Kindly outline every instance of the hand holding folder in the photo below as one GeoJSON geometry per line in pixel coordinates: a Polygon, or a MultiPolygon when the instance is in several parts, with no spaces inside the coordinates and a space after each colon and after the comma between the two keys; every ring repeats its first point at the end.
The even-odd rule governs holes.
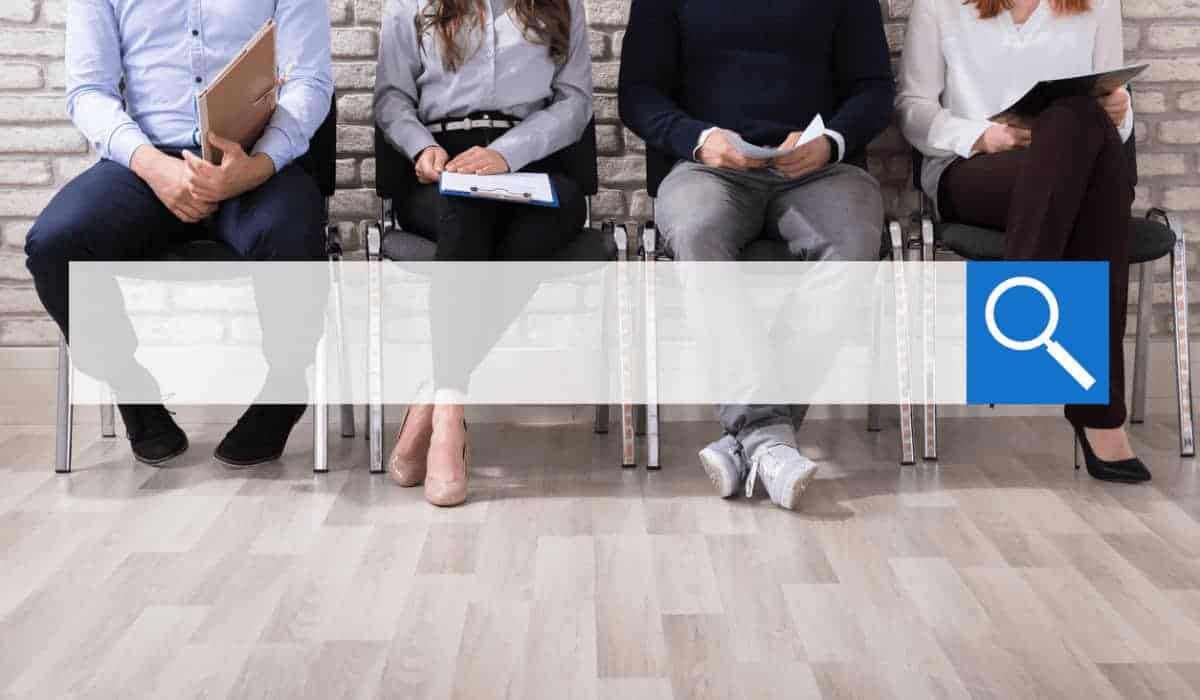
{"type": "Polygon", "coordinates": [[[1113,70],[1052,80],[1044,80],[1033,85],[1025,94],[1004,110],[992,117],[990,121],[1028,129],[1034,119],[1051,104],[1056,100],[1067,97],[1100,97],[1111,93],[1126,85],[1147,68],[1148,64],[1139,64],[1113,70]]]}
{"type": "Polygon", "coordinates": [[[222,151],[210,142],[210,135],[214,134],[239,143],[244,151],[250,152],[264,131],[275,110],[280,82],[276,74],[275,22],[270,18],[197,98],[200,121],[200,140],[204,159],[214,164],[221,164],[222,151]]]}

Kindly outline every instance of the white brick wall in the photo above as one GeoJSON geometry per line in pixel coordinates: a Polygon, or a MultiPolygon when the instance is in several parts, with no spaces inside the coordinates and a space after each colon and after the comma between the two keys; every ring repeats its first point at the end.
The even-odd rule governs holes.
{"type": "MultiPolygon", "coordinates": [[[[28,226],[55,190],[93,161],[83,140],[67,122],[63,105],[63,29],[66,0],[0,0],[0,345],[52,344],[57,334],[40,309],[24,267],[21,245],[28,226]]],[[[1152,61],[1153,67],[1138,86],[1137,105],[1142,177],[1136,206],[1169,206],[1192,236],[1200,236],[1200,0],[1125,0],[1126,38],[1130,59],[1152,61]]],[[[376,213],[370,101],[382,0],[329,0],[341,124],[339,131],[338,191],[332,211],[350,234],[376,213]]],[[[649,215],[650,204],[644,190],[640,142],[617,121],[615,93],[623,31],[630,0],[587,0],[592,37],[603,190],[593,201],[595,216],[622,219],[649,215]]],[[[893,131],[882,137],[872,151],[871,170],[884,183],[888,208],[903,219],[915,201],[908,189],[907,149],[893,131]]],[[[901,43],[910,0],[883,0],[889,40],[896,49],[901,43]]],[[[1165,305],[1156,312],[1156,331],[1163,332],[1169,322],[1165,305]]],[[[1165,269],[1160,265],[1156,299],[1165,299],[1165,269]]],[[[1200,284],[1193,283],[1193,298],[1200,298],[1200,284]]],[[[1193,246],[1191,260],[1197,260],[1200,247],[1193,246]]]]}

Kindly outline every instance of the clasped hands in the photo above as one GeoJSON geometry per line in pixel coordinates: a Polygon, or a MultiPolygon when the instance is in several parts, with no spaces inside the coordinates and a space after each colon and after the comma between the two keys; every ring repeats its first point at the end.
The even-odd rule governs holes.
{"type": "Polygon", "coordinates": [[[275,174],[274,161],[266,154],[247,155],[239,144],[213,134],[208,137],[211,144],[223,152],[221,166],[214,165],[185,150],[181,159],[165,154],[150,145],[136,149],[130,164],[131,169],[149,185],[159,199],[177,218],[186,223],[196,223],[214,214],[221,203],[259,187],[275,174]]]}
{"type": "MultiPolygon", "coordinates": [[[[768,160],[761,160],[749,158],[739,153],[722,130],[719,129],[708,135],[697,154],[697,160],[707,166],[746,172],[770,167],[789,179],[795,179],[811,173],[828,164],[832,159],[832,149],[828,138],[818,138],[781,157],[768,160]]],[[[785,150],[792,148],[799,142],[803,132],[797,131],[790,133],[779,148],[785,150]]]]}
{"type": "Polygon", "coordinates": [[[422,184],[430,184],[440,181],[441,173],[446,172],[479,175],[495,175],[508,173],[510,169],[508,163],[500,153],[492,149],[476,146],[465,151],[453,159],[449,159],[448,153],[442,147],[434,145],[427,147],[419,153],[415,166],[418,181],[422,184]]]}

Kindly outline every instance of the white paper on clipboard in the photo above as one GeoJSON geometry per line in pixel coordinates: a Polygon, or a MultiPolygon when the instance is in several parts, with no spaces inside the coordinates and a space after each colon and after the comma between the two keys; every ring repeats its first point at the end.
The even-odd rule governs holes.
{"type": "Polygon", "coordinates": [[[446,195],[471,197],[552,207],[558,206],[558,200],[549,176],[542,173],[518,173],[488,176],[443,172],[440,181],[440,191],[446,195]]]}
{"type": "Polygon", "coordinates": [[[781,157],[793,152],[803,146],[823,136],[825,132],[825,125],[822,118],[818,113],[806,128],[797,143],[792,147],[785,149],[764,147],[751,144],[745,141],[738,135],[732,132],[725,132],[726,137],[738,152],[745,157],[757,160],[769,160],[781,157]]]}

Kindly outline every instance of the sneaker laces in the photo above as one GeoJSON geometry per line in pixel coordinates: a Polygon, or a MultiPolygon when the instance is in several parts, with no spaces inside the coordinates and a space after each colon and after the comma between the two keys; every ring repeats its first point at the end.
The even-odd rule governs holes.
{"type": "Polygon", "coordinates": [[[783,463],[771,452],[778,445],[769,445],[756,451],[754,458],[750,460],[751,464],[745,487],[745,494],[747,498],[753,497],[754,490],[761,470],[766,479],[773,481],[778,474],[783,463]],[[767,464],[763,465],[764,460],[767,464]]]}

